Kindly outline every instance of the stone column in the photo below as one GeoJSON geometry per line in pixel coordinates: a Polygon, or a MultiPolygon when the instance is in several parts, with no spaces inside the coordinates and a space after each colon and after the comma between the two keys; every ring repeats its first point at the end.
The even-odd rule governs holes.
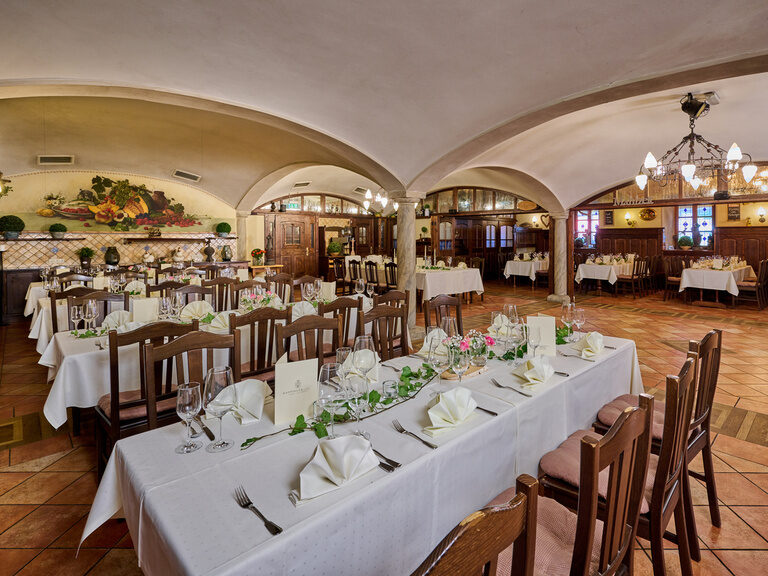
{"type": "Polygon", "coordinates": [[[550,217],[554,220],[554,242],[550,242],[550,265],[554,266],[554,293],[548,296],[548,301],[559,302],[570,302],[567,289],[568,269],[567,234],[567,226],[568,212],[563,213],[550,213],[550,217]]]}
{"type": "Polygon", "coordinates": [[[395,199],[399,205],[397,215],[397,253],[398,275],[398,289],[402,291],[408,290],[410,294],[408,326],[410,331],[415,325],[416,317],[416,287],[415,278],[416,256],[416,234],[415,211],[417,200],[402,198],[395,199]]]}
{"type": "Polygon", "coordinates": [[[249,240],[247,230],[247,220],[251,213],[250,211],[244,211],[238,210],[236,213],[236,232],[237,236],[236,251],[236,259],[249,261],[251,260],[248,248],[249,246],[249,240]]]}

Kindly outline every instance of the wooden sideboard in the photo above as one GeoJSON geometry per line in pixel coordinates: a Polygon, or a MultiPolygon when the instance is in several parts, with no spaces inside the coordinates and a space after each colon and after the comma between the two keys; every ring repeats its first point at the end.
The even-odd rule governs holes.
{"type": "Polygon", "coordinates": [[[641,257],[661,255],[663,247],[663,228],[622,228],[620,229],[598,229],[596,243],[597,252],[609,254],[624,253],[638,253],[641,257]]]}
{"type": "Polygon", "coordinates": [[[749,226],[751,227],[721,227],[715,229],[714,240],[715,252],[723,256],[737,255],[743,257],[757,274],[760,261],[768,258],[768,227],[749,226]]]}
{"type": "Polygon", "coordinates": [[[26,293],[30,282],[40,281],[39,268],[33,268],[31,269],[5,269],[2,273],[2,295],[3,319],[7,322],[13,322],[20,321],[23,317],[26,293]]]}

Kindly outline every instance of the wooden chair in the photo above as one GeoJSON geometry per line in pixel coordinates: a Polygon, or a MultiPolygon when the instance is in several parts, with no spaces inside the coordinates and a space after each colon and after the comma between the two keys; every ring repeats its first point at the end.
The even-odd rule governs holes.
{"type": "Polygon", "coordinates": [[[365,313],[360,308],[358,312],[357,327],[357,336],[366,334],[365,326],[371,324],[370,334],[373,340],[375,349],[382,361],[397,357],[407,356],[410,352],[408,345],[407,322],[407,314],[406,309],[387,305],[380,305],[365,313]]]}
{"type": "Polygon", "coordinates": [[[679,293],[682,270],[679,268],[680,264],[678,259],[668,258],[663,258],[662,263],[664,275],[664,301],[666,301],[668,297],[679,293]]]}
{"type": "MultiPolygon", "coordinates": [[[[108,333],[109,346],[110,392],[100,398],[96,407],[96,444],[98,477],[101,478],[114,444],[120,439],[149,429],[147,403],[146,368],[143,344],[149,342],[158,345],[198,329],[198,323],[195,319],[192,324],[186,325],[173,322],[158,322],[143,326],[133,331],[122,333],[113,330],[108,333]],[[140,383],[139,390],[121,391],[119,365],[121,360],[125,362],[138,360],[140,383]],[[126,356],[125,347],[138,344],[137,357],[129,360],[126,356]],[[123,349],[123,357],[119,358],[120,349],[123,349]],[[118,417],[112,418],[115,413],[118,417]]],[[[158,417],[157,424],[163,425],[177,421],[175,410],[175,398],[165,398],[155,407],[158,417]]],[[[169,360],[166,364],[166,389],[173,390],[173,366],[169,360]]]]}
{"type": "Polygon", "coordinates": [[[177,294],[183,295],[184,306],[193,301],[205,300],[205,296],[210,296],[212,301],[214,297],[214,291],[212,287],[206,287],[189,284],[171,291],[170,296],[174,296],[177,294]]]}
{"type": "MultiPolygon", "coordinates": [[[[481,279],[485,278],[485,257],[471,257],[469,267],[472,268],[476,268],[480,270],[481,279]]],[[[473,302],[474,292],[470,292],[469,295],[470,303],[473,302]]],[[[481,301],[484,301],[484,293],[480,293],[481,301]]]]}
{"type": "Polygon", "coordinates": [[[229,314],[229,332],[233,334],[241,329],[249,331],[250,341],[249,360],[241,365],[241,377],[246,378],[254,377],[270,382],[274,381],[274,363],[278,357],[276,348],[277,336],[276,327],[280,324],[288,324],[291,320],[291,309],[280,310],[269,307],[256,309],[243,315],[229,314]]]}
{"type": "Polygon", "coordinates": [[[305,275],[293,281],[293,291],[297,287],[299,287],[300,293],[301,298],[301,287],[306,284],[313,284],[317,280],[323,281],[323,278],[314,277],[309,275],[305,275]]]}
{"type": "Polygon", "coordinates": [[[393,262],[388,262],[384,264],[385,276],[385,285],[388,290],[396,290],[398,286],[398,271],[397,264],[393,262]]]}
{"type": "Polygon", "coordinates": [[[321,358],[330,353],[330,342],[337,342],[342,331],[340,318],[328,318],[312,315],[306,315],[287,325],[278,325],[276,329],[278,352],[278,357],[282,357],[287,351],[290,359],[292,359],[290,342],[292,337],[296,336],[296,347],[295,360],[303,360],[313,358],[321,358]],[[325,337],[328,332],[329,338],[325,337]]]}
{"type": "Polygon", "coordinates": [[[378,294],[379,293],[386,289],[386,285],[379,280],[378,269],[378,263],[371,261],[365,261],[365,280],[367,284],[372,284],[374,287],[374,292],[378,294]]]}
{"type": "Polygon", "coordinates": [[[232,293],[234,286],[238,284],[239,280],[235,278],[218,277],[210,280],[202,280],[202,288],[211,288],[213,291],[212,304],[216,312],[220,312],[230,309],[230,304],[233,302],[232,293]]]}
{"type": "Polygon", "coordinates": [[[190,266],[185,269],[185,272],[191,274],[195,274],[206,277],[204,279],[211,280],[217,278],[219,275],[219,271],[220,267],[218,265],[214,264],[197,263],[190,266]]]}
{"type": "Polygon", "coordinates": [[[628,275],[624,274],[617,275],[617,280],[614,286],[614,295],[618,294],[620,288],[627,284],[631,286],[632,295],[634,300],[637,294],[643,295],[643,280],[645,273],[647,262],[641,258],[634,258],[632,273],[628,275]]]}
{"type": "Polygon", "coordinates": [[[363,302],[362,298],[349,298],[341,297],[329,303],[319,302],[317,310],[319,316],[323,317],[330,313],[333,318],[339,318],[341,322],[341,330],[338,341],[334,340],[332,343],[332,351],[342,346],[352,346],[354,343],[354,339],[357,334],[353,333],[351,323],[353,319],[357,320],[357,316],[358,312],[362,311],[363,302]]]}
{"type": "Polygon", "coordinates": [[[295,300],[294,297],[293,278],[291,274],[285,273],[280,273],[272,276],[268,279],[268,288],[277,294],[284,303],[292,302],[295,300]]]}
{"type": "Polygon", "coordinates": [[[93,277],[87,275],[72,273],[64,273],[58,276],[60,284],[62,290],[65,290],[74,283],[80,283],[83,285],[92,289],[93,281],[93,277]]]}
{"type": "Polygon", "coordinates": [[[434,326],[441,327],[443,317],[456,317],[457,328],[460,334],[464,334],[461,305],[461,300],[459,296],[439,295],[429,300],[425,301],[423,305],[424,309],[425,329],[434,326]],[[435,323],[432,323],[432,317],[434,313],[435,323]]]}
{"type": "Polygon", "coordinates": [[[93,322],[93,326],[100,326],[106,315],[116,309],[114,303],[122,303],[122,310],[130,311],[130,293],[117,294],[108,292],[103,290],[97,290],[81,296],[67,295],[67,307],[68,329],[71,330],[77,328],[71,320],[71,308],[76,305],[83,306],[89,301],[95,301],[99,303],[97,315],[93,322]]]}
{"type": "Polygon", "coordinates": [[[362,266],[360,260],[350,260],[348,263],[350,282],[351,286],[354,286],[354,281],[363,278],[362,266]]]}
{"type": "MultiPolygon", "coordinates": [[[[650,540],[654,575],[665,576],[663,539],[666,538],[677,544],[682,574],[688,576],[692,575],[691,556],[698,557],[698,544],[694,526],[689,525],[687,518],[693,512],[688,510],[690,501],[685,474],[687,462],[686,444],[693,406],[697,365],[696,353],[690,353],[678,376],[667,376],[664,426],[659,457],[651,455],[650,472],[645,479],[645,499],[638,523],[638,536],[650,540]],[[676,535],[665,530],[674,514],[676,535]]],[[[573,435],[557,449],[545,455],[539,464],[544,475],[540,480],[542,488],[541,494],[555,499],[570,509],[576,509],[579,499],[579,476],[571,466],[574,448],[572,438],[592,432],[582,431],[573,435]]],[[[602,501],[600,517],[604,518],[606,509],[602,501]]]]}
{"type": "Polygon", "coordinates": [[[758,309],[763,310],[768,304],[768,260],[760,261],[756,281],[745,281],[737,282],[739,293],[736,300],[746,297],[757,302],[758,309]]]}
{"type": "Polygon", "coordinates": [[[537,493],[538,483],[533,477],[524,474],[517,478],[515,496],[509,501],[486,507],[468,516],[442,540],[412,576],[443,576],[472,575],[496,576],[498,557],[504,550],[512,546],[514,551],[511,572],[513,576],[533,574],[536,538],[536,515],[538,498],[537,493]]]}
{"type": "Polygon", "coordinates": [[[409,313],[410,291],[389,290],[383,294],[373,296],[373,306],[386,305],[405,308],[406,312],[406,319],[409,313]]]}
{"type": "Polygon", "coordinates": [[[170,296],[172,291],[185,287],[187,285],[183,282],[171,281],[166,281],[155,285],[147,284],[146,289],[147,297],[153,297],[153,293],[157,292],[156,297],[163,297],[170,296]]]}
{"type": "Polygon", "coordinates": [[[240,304],[240,294],[242,290],[252,289],[260,287],[266,290],[267,285],[266,281],[259,279],[251,279],[233,284],[230,289],[231,297],[231,309],[237,309],[240,304]]]}
{"type": "Polygon", "coordinates": [[[123,275],[128,281],[135,280],[140,280],[146,284],[148,283],[148,271],[138,272],[133,270],[120,268],[118,269],[105,271],[104,274],[105,277],[117,276],[123,275]]]}
{"type": "MultiPolygon", "coordinates": [[[[50,291],[51,322],[53,335],[59,331],[57,308],[59,300],[66,300],[70,297],[79,297],[105,291],[96,291],[91,288],[83,286],[74,286],[63,292],[58,292],[50,291]]],[[[69,309],[67,309],[67,316],[69,319],[69,309]]],[[[69,326],[69,320],[67,320],[68,324],[69,326]]]]}
{"type": "Polygon", "coordinates": [[[336,283],[336,293],[343,295],[351,293],[349,288],[349,284],[346,279],[346,272],[343,258],[335,258],[333,261],[334,276],[336,283]]]}

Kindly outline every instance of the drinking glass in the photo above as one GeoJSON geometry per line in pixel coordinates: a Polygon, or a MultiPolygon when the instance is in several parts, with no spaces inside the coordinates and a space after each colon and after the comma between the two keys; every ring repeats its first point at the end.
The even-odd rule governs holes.
{"type": "Polygon", "coordinates": [[[196,382],[185,383],[179,384],[177,391],[177,401],[176,408],[177,414],[186,424],[186,442],[178,446],[174,451],[179,454],[187,454],[198,450],[202,445],[198,442],[192,442],[190,435],[190,424],[195,415],[198,414],[201,408],[201,402],[200,385],[196,382]]]}
{"type": "Polygon", "coordinates": [[[441,328],[449,339],[456,336],[460,336],[457,326],[456,318],[446,316],[441,319],[441,328]]]}
{"type": "Polygon", "coordinates": [[[503,309],[503,314],[514,324],[518,324],[518,314],[517,309],[515,304],[504,304],[503,309]]]}
{"type": "Polygon", "coordinates": [[[332,439],[336,437],[334,429],[336,409],[338,405],[337,389],[333,381],[338,376],[340,367],[338,363],[332,362],[321,365],[320,374],[318,380],[318,400],[316,404],[321,413],[315,415],[318,419],[324,409],[330,413],[330,429],[328,438],[332,439]]]}
{"type": "Polygon", "coordinates": [[[561,314],[561,320],[565,326],[569,329],[569,333],[566,338],[566,341],[570,342],[573,338],[571,325],[573,324],[574,316],[574,306],[570,302],[562,303],[561,314]]]}
{"type": "Polygon", "coordinates": [[[96,302],[92,300],[88,300],[83,307],[82,312],[82,317],[85,323],[85,327],[86,331],[90,330],[95,319],[97,315],[97,306],[96,302]]]}
{"type": "Polygon", "coordinates": [[[431,339],[427,362],[438,375],[438,388],[442,389],[442,373],[450,367],[450,358],[446,349],[439,338],[431,339]]]}
{"type": "Polygon", "coordinates": [[[322,294],[322,284],[323,284],[322,280],[318,278],[313,281],[314,292],[315,298],[319,300],[322,294]]]}
{"type": "Polygon", "coordinates": [[[171,300],[169,297],[165,296],[159,298],[159,316],[161,320],[165,320],[169,318],[172,309],[171,300]]]}
{"type": "Polygon", "coordinates": [[[366,286],[366,292],[369,298],[372,298],[374,291],[374,284],[372,283],[368,283],[366,286]]]}
{"type": "Polygon", "coordinates": [[[354,289],[357,294],[363,294],[365,290],[365,281],[362,279],[356,279],[354,285],[354,289]]]}
{"type": "Polygon", "coordinates": [[[180,293],[173,293],[172,298],[172,309],[174,316],[178,319],[180,319],[180,314],[184,306],[184,295],[180,293]]]}
{"type": "Polygon", "coordinates": [[[586,323],[585,312],[583,308],[574,308],[573,323],[576,327],[579,332],[585,323],[586,323]]]}
{"type": "Polygon", "coordinates": [[[531,358],[535,357],[537,348],[541,342],[541,337],[540,328],[536,327],[532,327],[528,326],[527,333],[527,347],[531,358]]]}
{"type": "Polygon", "coordinates": [[[382,384],[382,395],[384,399],[391,399],[395,402],[398,398],[399,394],[399,382],[396,380],[389,379],[391,380],[385,380],[382,384]]]}
{"type": "Polygon", "coordinates": [[[233,383],[233,378],[231,368],[227,367],[216,367],[209,369],[205,379],[205,387],[203,397],[204,407],[207,413],[219,419],[219,431],[218,440],[206,445],[206,451],[213,453],[225,451],[231,448],[234,444],[233,440],[223,439],[222,419],[237,403],[237,390],[233,383]],[[221,392],[229,388],[229,397],[227,401],[221,400],[215,401],[221,392]]]}
{"type": "Polygon", "coordinates": [[[50,283],[50,290],[54,291],[55,292],[59,292],[60,288],[60,281],[58,277],[59,276],[54,275],[53,276],[50,283]]]}
{"type": "Polygon", "coordinates": [[[74,329],[77,336],[80,319],[81,321],[83,317],[82,315],[83,313],[83,307],[78,305],[73,305],[70,309],[70,318],[73,324],[74,329]]]}
{"type": "Polygon", "coordinates": [[[453,372],[459,376],[459,384],[461,384],[463,375],[466,372],[470,365],[470,355],[468,351],[463,351],[457,348],[450,348],[450,362],[453,372]]]}
{"type": "Polygon", "coordinates": [[[367,439],[371,437],[368,433],[360,429],[360,412],[367,402],[367,396],[369,389],[367,377],[354,377],[346,380],[345,390],[347,398],[346,401],[352,410],[356,420],[357,427],[353,434],[362,436],[367,439]]]}
{"type": "Polygon", "coordinates": [[[448,256],[446,259],[446,263],[448,268],[451,268],[452,264],[452,256],[448,256]]]}
{"type": "Polygon", "coordinates": [[[308,283],[303,283],[300,285],[301,295],[302,299],[306,301],[312,300],[311,299],[312,284],[308,283]]]}

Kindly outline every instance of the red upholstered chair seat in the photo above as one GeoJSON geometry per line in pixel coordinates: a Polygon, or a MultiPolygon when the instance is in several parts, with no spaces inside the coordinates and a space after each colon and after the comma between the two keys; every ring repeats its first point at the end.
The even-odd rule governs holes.
{"type": "MultiPolygon", "coordinates": [[[[628,407],[637,407],[639,403],[638,395],[626,394],[616,398],[602,407],[598,413],[598,421],[608,427],[612,426],[620,414],[628,407]]],[[[654,405],[652,436],[654,440],[661,440],[663,432],[665,416],[665,403],[656,401],[654,405]]]]}
{"type": "MultiPolygon", "coordinates": [[[[539,498],[537,508],[537,525],[534,574],[538,576],[552,576],[569,575],[576,533],[577,516],[556,501],[548,498],[539,498]]],[[[598,567],[603,523],[597,519],[589,573],[595,573],[598,567]]],[[[511,546],[499,555],[496,576],[509,576],[511,569],[513,547],[511,546]]],[[[489,505],[497,505],[511,500],[515,495],[515,489],[511,488],[495,498],[489,505]]]]}
{"type": "MultiPolygon", "coordinates": [[[[600,439],[602,435],[592,430],[580,430],[570,436],[556,449],[545,454],[540,461],[540,468],[542,473],[567,483],[575,487],[579,487],[580,471],[580,449],[581,440],[585,435],[600,439]]],[[[651,454],[649,458],[649,464],[644,493],[645,496],[641,505],[641,515],[648,512],[658,460],[658,456],[651,454]]],[[[598,492],[603,497],[607,491],[609,469],[607,468],[600,473],[598,481],[598,492]]]]}
{"type": "MultiPolygon", "coordinates": [[[[147,418],[146,405],[139,405],[120,409],[120,421],[133,420],[147,418]]],[[[172,397],[157,402],[157,413],[174,412],[176,408],[176,398],[172,397]]],[[[109,418],[111,418],[111,394],[106,394],[99,399],[98,404],[98,408],[109,418]]],[[[140,390],[124,391],[119,394],[119,402],[123,403],[140,399],[141,395],[140,390]]]]}

